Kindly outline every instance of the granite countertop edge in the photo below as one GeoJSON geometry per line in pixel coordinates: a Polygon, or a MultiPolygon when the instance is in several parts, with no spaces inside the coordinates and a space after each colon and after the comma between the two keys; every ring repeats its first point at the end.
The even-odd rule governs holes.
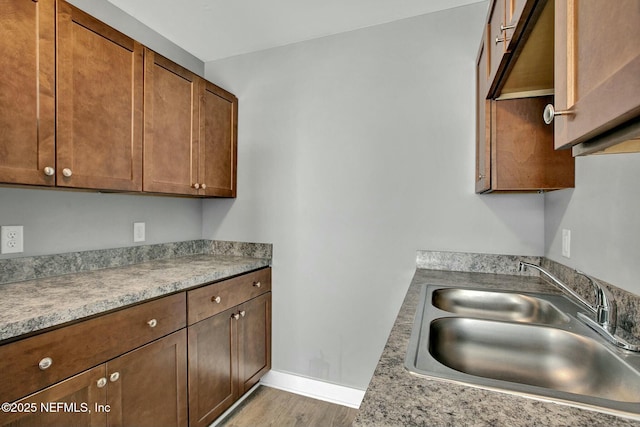
{"type": "Polygon", "coordinates": [[[471,287],[489,287],[495,289],[515,289],[523,291],[535,291],[558,293],[555,288],[537,277],[501,274],[445,271],[417,268],[376,368],[354,423],[353,427],[377,426],[493,426],[528,427],[534,425],[557,426],[580,425],[639,426],[638,421],[558,403],[474,387],[438,379],[421,377],[409,373],[404,364],[406,352],[423,285],[430,284],[471,287]]]}
{"type": "Polygon", "coordinates": [[[12,283],[0,286],[0,343],[13,340],[21,336],[92,316],[237,275],[269,266],[271,259],[229,255],[215,255],[199,254],[176,258],[157,260],[121,267],[104,269],[12,283]]]}

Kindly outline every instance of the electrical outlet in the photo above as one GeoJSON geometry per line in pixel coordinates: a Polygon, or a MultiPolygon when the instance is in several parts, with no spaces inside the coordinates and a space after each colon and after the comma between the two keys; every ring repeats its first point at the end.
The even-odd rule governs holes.
{"type": "Polygon", "coordinates": [[[562,232],[562,256],[567,257],[565,258],[570,258],[570,253],[571,235],[571,231],[567,229],[563,229],[562,232]]]}
{"type": "Polygon", "coordinates": [[[136,242],[144,242],[145,240],[145,223],[143,222],[135,222],[133,225],[133,241],[136,242]]]}
{"type": "Polygon", "coordinates": [[[0,253],[4,254],[15,253],[20,253],[24,252],[23,239],[23,226],[2,226],[0,229],[0,234],[1,246],[0,253]]]}

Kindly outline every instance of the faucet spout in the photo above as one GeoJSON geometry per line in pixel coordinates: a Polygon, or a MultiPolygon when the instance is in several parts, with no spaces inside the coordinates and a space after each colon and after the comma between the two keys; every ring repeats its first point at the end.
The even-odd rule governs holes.
{"type": "Polygon", "coordinates": [[[523,271],[527,268],[533,268],[539,271],[552,281],[552,283],[557,287],[568,294],[582,306],[593,314],[597,314],[597,310],[592,304],[587,301],[557,278],[549,272],[543,268],[535,264],[529,263],[520,260],[518,270],[523,271]]]}
{"type": "Polygon", "coordinates": [[[596,279],[580,271],[576,270],[577,273],[587,278],[593,286],[595,290],[596,301],[594,305],[588,302],[583,298],[542,267],[521,260],[517,270],[522,271],[527,268],[533,268],[539,271],[550,279],[552,283],[568,294],[592,314],[592,318],[584,313],[578,313],[577,317],[587,325],[617,347],[636,352],[640,352],[640,345],[630,343],[615,334],[617,323],[617,305],[613,296],[607,288],[596,279]]]}

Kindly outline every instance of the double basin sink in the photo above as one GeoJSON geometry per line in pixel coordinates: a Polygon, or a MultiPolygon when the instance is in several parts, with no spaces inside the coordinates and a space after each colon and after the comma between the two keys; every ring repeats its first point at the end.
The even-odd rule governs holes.
{"type": "Polygon", "coordinates": [[[577,319],[577,313],[584,310],[571,300],[561,295],[540,293],[523,293],[495,290],[485,290],[424,284],[405,361],[406,368],[414,374],[444,379],[492,390],[506,391],[634,418],[640,419],[640,354],[614,347],[577,319]]]}

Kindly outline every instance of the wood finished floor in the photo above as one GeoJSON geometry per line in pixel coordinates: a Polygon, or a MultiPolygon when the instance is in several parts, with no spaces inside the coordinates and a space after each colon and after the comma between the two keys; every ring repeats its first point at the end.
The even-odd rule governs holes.
{"type": "Polygon", "coordinates": [[[261,385],[257,390],[236,408],[233,413],[220,423],[219,427],[259,427],[263,426],[286,427],[296,426],[303,427],[311,426],[324,427],[347,427],[352,425],[358,410],[351,408],[314,399],[267,387],[261,385]]]}

